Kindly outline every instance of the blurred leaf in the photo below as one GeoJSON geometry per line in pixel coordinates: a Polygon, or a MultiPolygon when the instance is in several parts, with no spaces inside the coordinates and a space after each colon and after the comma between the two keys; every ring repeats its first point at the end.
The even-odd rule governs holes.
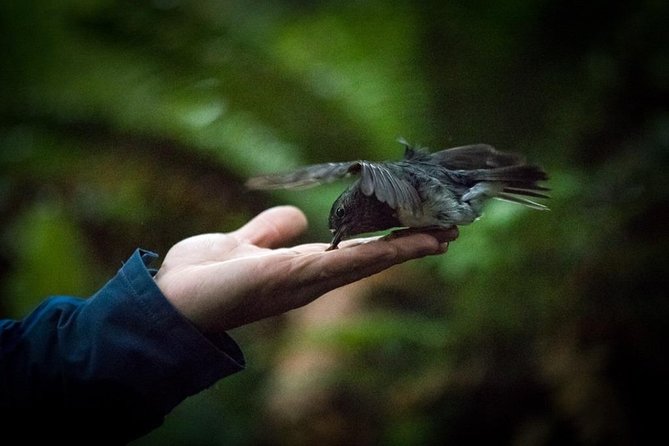
{"type": "Polygon", "coordinates": [[[14,254],[14,270],[6,290],[12,298],[4,303],[9,306],[9,317],[23,318],[47,296],[60,294],[86,297],[95,288],[93,268],[87,255],[87,247],[79,230],[55,203],[47,201],[37,204],[18,219],[9,233],[12,239],[9,243],[14,254]]]}

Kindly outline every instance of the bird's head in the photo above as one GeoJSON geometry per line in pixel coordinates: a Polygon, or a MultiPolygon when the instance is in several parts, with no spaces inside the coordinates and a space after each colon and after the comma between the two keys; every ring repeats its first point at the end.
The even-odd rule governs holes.
{"type": "Polygon", "coordinates": [[[367,196],[361,191],[358,180],[336,199],[331,209],[329,217],[329,227],[334,236],[328,250],[335,249],[342,240],[351,236],[369,232],[373,232],[392,228],[400,225],[393,209],[385,203],[379,201],[373,196],[367,196]]]}

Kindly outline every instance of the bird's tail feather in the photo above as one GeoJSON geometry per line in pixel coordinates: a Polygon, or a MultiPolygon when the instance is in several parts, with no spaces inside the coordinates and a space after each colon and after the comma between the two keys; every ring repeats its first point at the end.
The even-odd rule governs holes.
{"type": "Polygon", "coordinates": [[[524,164],[488,169],[479,169],[472,171],[474,179],[478,181],[501,181],[507,183],[523,183],[534,184],[539,181],[543,181],[548,179],[547,175],[542,169],[537,166],[524,164]]]}
{"type": "Polygon", "coordinates": [[[515,195],[503,192],[496,195],[495,198],[500,200],[519,204],[538,210],[550,210],[547,206],[536,202],[532,200],[515,195]]]}
{"type": "Polygon", "coordinates": [[[551,198],[543,192],[551,190],[538,184],[538,182],[547,180],[548,176],[541,168],[531,165],[515,165],[489,169],[479,169],[472,172],[474,180],[478,182],[488,182],[501,183],[503,186],[500,192],[495,194],[495,198],[523,205],[535,209],[544,210],[548,210],[547,206],[524,197],[545,198],[551,198]]]}

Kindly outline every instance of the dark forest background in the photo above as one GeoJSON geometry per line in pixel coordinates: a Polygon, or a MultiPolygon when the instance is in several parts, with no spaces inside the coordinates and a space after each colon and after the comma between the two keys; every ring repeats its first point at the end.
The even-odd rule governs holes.
{"type": "Polygon", "coordinates": [[[47,296],[57,294],[88,296],[108,280],[138,245],[164,254],[173,242],[198,233],[233,230],[262,209],[286,202],[304,208],[312,225],[301,241],[329,241],[327,214],[343,183],[301,192],[249,193],[242,185],[248,176],[310,163],[356,159],[393,160],[403,155],[397,137],[434,149],[479,142],[521,153],[550,172],[551,212],[535,212],[504,203],[490,203],[482,219],[465,228],[446,256],[411,262],[327,296],[305,308],[231,332],[247,354],[248,369],[181,403],[159,429],[133,444],[262,445],[414,445],[435,444],[590,445],[643,444],[664,431],[668,364],[669,278],[667,265],[669,198],[669,2],[648,0],[630,2],[531,0],[501,1],[213,1],[10,0],[0,3],[0,315],[20,318],[47,296]]]}

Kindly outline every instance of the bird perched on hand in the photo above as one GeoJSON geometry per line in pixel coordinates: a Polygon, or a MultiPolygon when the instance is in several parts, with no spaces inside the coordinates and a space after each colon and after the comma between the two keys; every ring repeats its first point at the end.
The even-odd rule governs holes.
{"type": "Polygon", "coordinates": [[[333,238],[328,250],[336,249],[341,240],[354,235],[400,227],[411,228],[445,228],[469,224],[481,216],[484,203],[492,198],[513,202],[539,210],[547,210],[547,207],[526,197],[549,198],[543,193],[549,189],[536,184],[547,179],[547,175],[540,167],[527,164],[523,157],[513,153],[501,152],[486,144],[477,144],[447,149],[432,153],[399,140],[405,147],[404,159],[397,161],[373,162],[364,160],[310,165],[289,172],[259,176],[249,179],[246,184],[250,189],[274,189],[310,187],[352,175],[359,176],[334,202],[329,217],[329,225],[333,238]]]}

